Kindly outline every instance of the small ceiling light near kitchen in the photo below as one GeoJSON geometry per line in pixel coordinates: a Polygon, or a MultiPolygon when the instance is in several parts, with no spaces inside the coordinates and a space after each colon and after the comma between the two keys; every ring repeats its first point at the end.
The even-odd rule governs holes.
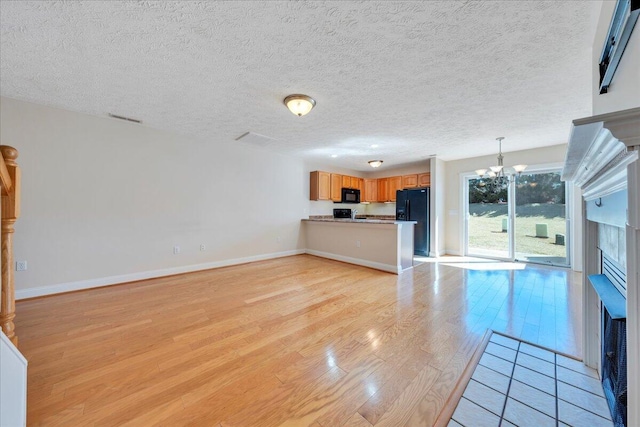
{"type": "Polygon", "coordinates": [[[370,160],[372,161],[368,161],[368,163],[371,167],[376,168],[380,167],[382,165],[383,161],[381,160],[370,160]]]}
{"type": "Polygon", "coordinates": [[[336,158],[339,156],[336,154],[332,154],[331,156],[332,158],[336,158]]]}
{"type": "Polygon", "coordinates": [[[373,144],[369,147],[374,148],[376,148],[380,145],[376,144],[373,144]]]}
{"type": "Polygon", "coordinates": [[[309,113],[314,106],[316,105],[316,101],[307,95],[297,94],[287,96],[284,100],[284,103],[291,112],[296,115],[300,117],[305,115],[309,113]]]}

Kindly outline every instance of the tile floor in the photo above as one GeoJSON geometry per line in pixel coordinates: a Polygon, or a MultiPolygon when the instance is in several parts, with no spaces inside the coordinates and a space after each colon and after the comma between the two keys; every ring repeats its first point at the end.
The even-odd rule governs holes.
{"type": "Polygon", "coordinates": [[[453,427],[487,427],[491,426],[578,427],[609,427],[613,425],[597,372],[575,360],[547,350],[499,334],[494,332],[469,382],[448,426],[453,427]]]}

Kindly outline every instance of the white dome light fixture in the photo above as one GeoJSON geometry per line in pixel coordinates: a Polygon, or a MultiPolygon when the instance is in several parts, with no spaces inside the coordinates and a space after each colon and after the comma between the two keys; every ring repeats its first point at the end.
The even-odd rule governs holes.
{"type": "Polygon", "coordinates": [[[380,167],[382,165],[383,161],[381,160],[371,160],[367,162],[371,167],[376,168],[380,167]]]}
{"type": "Polygon", "coordinates": [[[316,101],[312,98],[306,95],[298,94],[288,95],[284,100],[284,103],[291,112],[296,115],[300,117],[305,115],[309,113],[316,105],[316,101]]]}

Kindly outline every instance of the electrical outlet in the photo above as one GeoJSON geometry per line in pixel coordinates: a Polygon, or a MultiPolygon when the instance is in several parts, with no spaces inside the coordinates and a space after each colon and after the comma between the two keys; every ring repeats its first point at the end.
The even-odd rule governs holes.
{"type": "Polygon", "coordinates": [[[17,261],[15,267],[16,271],[26,271],[27,269],[27,262],[26,260],[24,261],[17,261]]]}
{"type": "Polygon", "coordinates": [[[204,251],[206,250],[206,246],[205,244],[201,244],[200,247],[200,251],[204,251]]]}
{"type": "Polygon", "coordinates": [[[358,239],[356,242],[356,247],[359,248],[361,247],[361,243],[358,239]]]}
{"type": "Polygon", "coordinates": [[[181,250],[180,246],[174,246],[173,248],[173,252],[174,254],[178,254],[182,251],[181,250]]]}

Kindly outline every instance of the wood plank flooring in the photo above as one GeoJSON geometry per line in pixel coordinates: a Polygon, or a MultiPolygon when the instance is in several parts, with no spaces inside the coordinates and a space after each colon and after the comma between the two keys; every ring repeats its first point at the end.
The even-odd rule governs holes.
{"type": "Polygon", "coordinates": [[[487,328],[579,357],[581,329],[580,275],[567,270],[529,266],[521,270],[478,270],[458,267],[455,263],[423,263],[401,276],[306,255],[285,258],[18,302],[16,324],[21,350],[28,360],[28,425],[72,426],[159,426],[432,426],[487,328]]]}

